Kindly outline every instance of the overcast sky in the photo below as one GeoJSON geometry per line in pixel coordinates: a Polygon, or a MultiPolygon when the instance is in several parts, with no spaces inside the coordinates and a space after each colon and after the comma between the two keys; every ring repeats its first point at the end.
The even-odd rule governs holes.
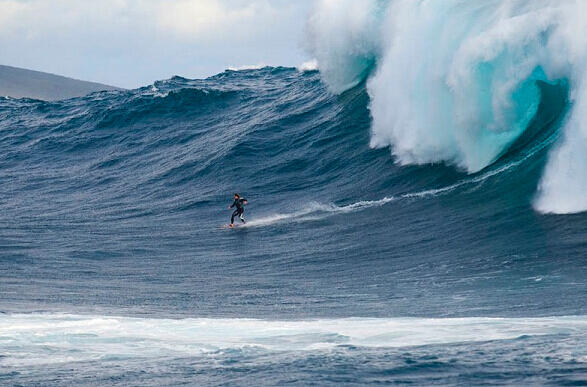
{"type": "Polygon", "coordinates": [[[0,64],[27,68],[129,88],[150,84],[156,80],[178,75],[190,78],[201,78],[220,72],[227,68],[261,64],[295,66],[310,59],[302,47],[306,19],[312,5],[311,0],[0,0],[0,64]]]}

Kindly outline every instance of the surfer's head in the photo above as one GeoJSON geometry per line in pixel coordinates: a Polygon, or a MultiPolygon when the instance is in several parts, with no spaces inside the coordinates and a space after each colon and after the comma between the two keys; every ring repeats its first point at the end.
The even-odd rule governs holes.
{"type": "Polygon", "coordinates": [[[237,193],[235,193],[234,196],[235,199],[239,199],[240,197],[241,196],[237,193]]]}

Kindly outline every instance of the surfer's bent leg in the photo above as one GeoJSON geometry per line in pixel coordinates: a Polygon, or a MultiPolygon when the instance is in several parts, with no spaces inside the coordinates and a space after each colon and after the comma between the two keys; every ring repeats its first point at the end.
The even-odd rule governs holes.
{"type": "Polygon", "coordinates": [[[234,218],[240,214],[239,210],[238,209],[236,210],[232,213],[231,222],[232,225],[234,222],[234,218]]]}
{"type": "Polygon", "coordinates": [[[242,211],[239,211],[239,217],[243,224],[244,223],[245,223],[244,215],[242,214],[244,214],[244,210],[240,210],[242,211]]]}

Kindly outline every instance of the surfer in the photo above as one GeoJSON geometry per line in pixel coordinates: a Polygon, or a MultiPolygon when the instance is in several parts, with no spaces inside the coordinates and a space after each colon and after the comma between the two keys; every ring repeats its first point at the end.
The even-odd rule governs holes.
{"type": "Polygon", "coordinates": [[[232,213],[231,222],[229,226],[231,229],[234,225],[234,218],[238,216],[242,222],[242,223],[246,223],[243,215],[244,211],[244,206],[248,203],[246,199],[245,198],[241,198],[239,194],[235,192],[234,197],[234,202],[227,208],[231,209],[234,207],[236,207],[235,211],[232,213]]]}

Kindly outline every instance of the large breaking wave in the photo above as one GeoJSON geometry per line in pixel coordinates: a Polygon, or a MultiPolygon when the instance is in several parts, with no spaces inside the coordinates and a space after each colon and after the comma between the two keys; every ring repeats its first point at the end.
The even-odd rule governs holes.
{"type": "Polygon", "coordinates": [[[560,88],[555,98],[568,101],[568,110],[562,125],[560,138],[552,149],[537,191],[534,207],[543,213],[569,213],[587,211],[587,124],[583,118],[587,115],[587,34],[586,3],[579,1],[552,1],[492,0],[481,2],[457,0],[438,1],[414,0],[372,0],[363,2],[322,0],[318,3],[309,22],[309,46],[317,60],[323,78],[333,92],[340,93],[366,80],[372,118],[371,147],[390,147],[400,164],[450,163],[471,173],[482,170],[500,158],[531,127],[541,105],[547,106],[558,102],[544,101],[543,84],[560,88]]]}

